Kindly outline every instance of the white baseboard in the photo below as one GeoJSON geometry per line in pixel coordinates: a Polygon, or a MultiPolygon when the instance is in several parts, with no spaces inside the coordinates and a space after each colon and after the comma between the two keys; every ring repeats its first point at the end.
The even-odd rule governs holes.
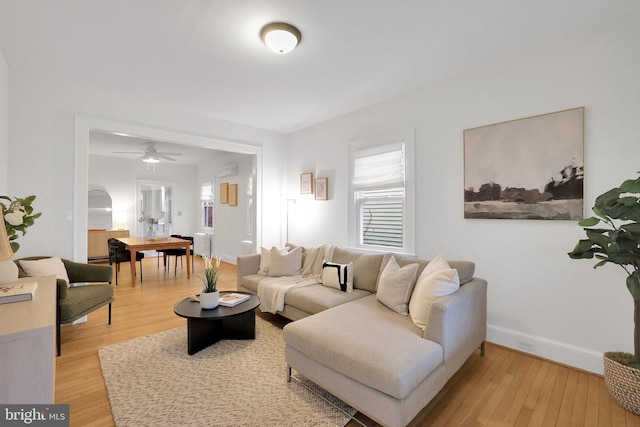
{"type": "Polygon", "coordinates": [[[227,255],[221,254],[216,254],[220,256],[221,261],[234,265],[237,265],[237,258],[234,256],[227,255]]]}
{"type": "Polygon", "coordinates": [[[603,354],[595,351],[561,342],[548,339],[525,333],[493,325],[487,325],[487,341],[546,359],[587,371],[602,375],[603,373],[603,354]]]}

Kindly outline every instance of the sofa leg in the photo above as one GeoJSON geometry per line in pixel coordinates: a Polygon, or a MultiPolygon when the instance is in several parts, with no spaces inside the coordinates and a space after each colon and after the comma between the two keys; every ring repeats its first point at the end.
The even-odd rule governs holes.
{"type": "Polygon", "coordinates": [[[292,369],[291,366],[287,365],[287,382],[291,382],[292,369]]]}
{"type": "Polygon", "coordinates": [[[485,341],[483,341],[480,346],[481,356],[482,357],[486,356],[485,355],[485,341]]]}
{"type": "Polygon", "coordinates": [[[109,303],[108,308],[108,324],[111,325],[111,314],[112,310],[111,310],[112,308],[111,303],[109,303]]]}

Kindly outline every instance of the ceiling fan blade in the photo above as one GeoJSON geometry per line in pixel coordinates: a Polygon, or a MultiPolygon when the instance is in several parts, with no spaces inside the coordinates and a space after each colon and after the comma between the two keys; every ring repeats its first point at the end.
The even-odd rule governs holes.
{"type": "Polygon", "coordinates": [[[112,152],[115,154],[146,154],[143,152],[112,152]]]}
{"type": "Polygon", "coordinates": [[[184,154],[180,153],[166,152],[156,152],[161,155],[177,156],[181,156],[184,154]]]}
{"type": "Polygon", "coordinates": [[[171,161],[175,161],[177,160],[173,158],[166,155],[164,154],[166,153],[156,153],[159,158],[171,161]]]}

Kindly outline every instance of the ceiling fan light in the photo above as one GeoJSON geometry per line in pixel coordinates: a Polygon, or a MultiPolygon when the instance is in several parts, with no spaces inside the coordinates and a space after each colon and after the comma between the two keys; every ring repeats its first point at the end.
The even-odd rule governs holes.
{"type": "Polygon", "coordinates": [[[289,24],[279,22],[268,24],[261,29],[261,37],[265,44],[274,52],[278,54],[286,54],[293,50],[301,41],[301,33],[297,28],[289,24]]]}
{"type": "Polygon", "coordinates": [[[159,163],[160,161],[159,157],[156,155],[150,154],[146,154],[142,159],[143,162],[150,163],[159,163]]]}

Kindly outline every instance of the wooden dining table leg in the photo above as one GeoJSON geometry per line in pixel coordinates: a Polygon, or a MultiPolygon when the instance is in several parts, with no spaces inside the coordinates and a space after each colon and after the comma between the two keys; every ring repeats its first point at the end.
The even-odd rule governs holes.
{"type": "Polygon", "coordinates": [[[187,277],[190,278],[191,276],[191,264],[192,260],[191,259],[190,248],[190,244],[188,244],[185,249],[186,262],[187,268],[187,277]]]}
{"type": "Polygon", "coordinates": [[[131,256],[130,265],[131,273],[132,287],[135,287],[136,280],[135,275],[136,277],[136,265],[135,267],[137,256],[137,251],[133,250],[130,249],[131,256]]]}

